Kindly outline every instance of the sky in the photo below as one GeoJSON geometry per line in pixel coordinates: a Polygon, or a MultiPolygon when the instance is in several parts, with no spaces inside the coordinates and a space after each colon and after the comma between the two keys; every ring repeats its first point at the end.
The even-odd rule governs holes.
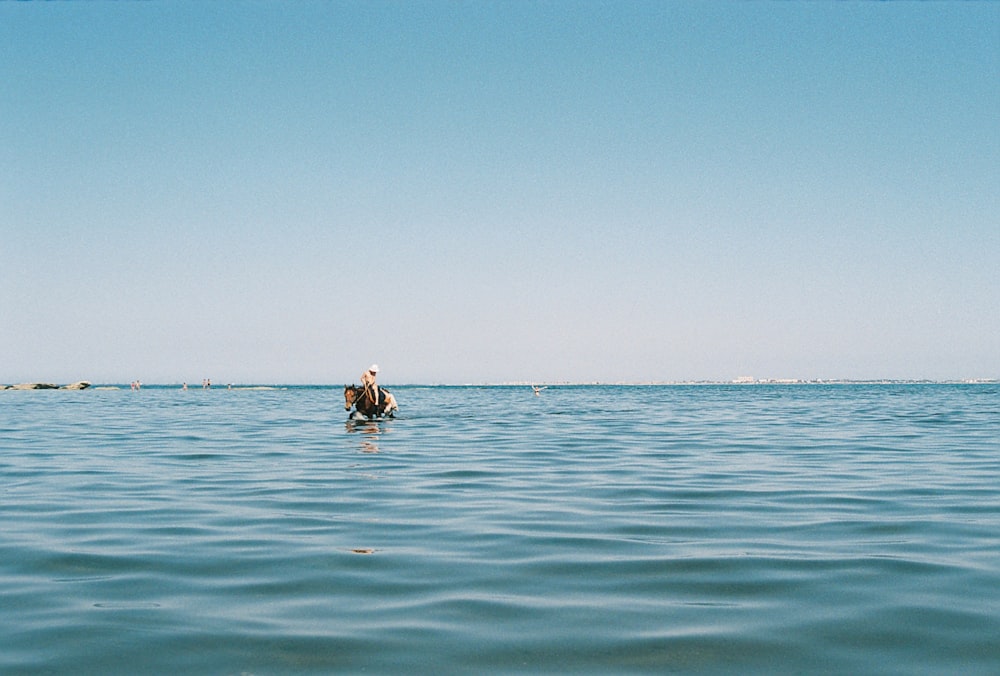
{"type": "Polygon", "coordinates": [[[354,383],[372,361],[381,364],[380,383],[659,382],[739,378],[950,379],[1000,378],[1000,2],[877,2],[418,2],[278,2],[0,3],[0,382],[201,383],[354,383]]]}

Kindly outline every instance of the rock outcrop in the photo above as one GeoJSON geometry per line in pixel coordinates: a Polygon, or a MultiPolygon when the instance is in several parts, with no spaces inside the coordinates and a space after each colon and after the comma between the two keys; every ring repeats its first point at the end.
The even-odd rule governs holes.
{"type": "Polygon", "coordinates": [[[11,390],[50,390],[54,389],[77,390],[83,390],[89,388],[92,384],[88,381],[79,381],[68,385],[62,386],[49,383],[24,383],[7,386],[0,386],[0,389],[11,390]]]}

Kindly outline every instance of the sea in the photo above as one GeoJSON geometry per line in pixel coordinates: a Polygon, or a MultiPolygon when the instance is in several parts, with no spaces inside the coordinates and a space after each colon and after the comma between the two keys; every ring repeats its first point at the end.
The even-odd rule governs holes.
{"type": "Polygon", "coordinates": [[[0,674],[699,674],[1000,674],[1000,384],[921,384],[551,386],[536,395],[529,386],[392,386],[401,409],[397,419],[348,422],[340,385],[213,389],[169,387],[0,392],[0,674]]]}

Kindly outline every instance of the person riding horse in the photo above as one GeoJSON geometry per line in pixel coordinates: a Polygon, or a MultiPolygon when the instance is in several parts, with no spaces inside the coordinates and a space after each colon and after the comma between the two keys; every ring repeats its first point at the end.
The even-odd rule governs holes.
{"type": "Polygon", "coordinates": [[[378,387],[376,379],[379,368],[377,364],[373,364],[361,377],[362,387],[345,386],[345,410],[349,410],[353,404],[357,412],[369,418],[386,415],[391,416],[398,408],[395,398],[390,391],[378,387]]]}

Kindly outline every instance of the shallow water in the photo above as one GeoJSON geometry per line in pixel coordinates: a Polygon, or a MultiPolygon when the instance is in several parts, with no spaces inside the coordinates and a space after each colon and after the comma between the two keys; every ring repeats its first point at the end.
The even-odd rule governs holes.
{"type": "Polygon", "coordinates": [[[346,423],[340,388],[294,387],[274,390],[176,389],[0,392],[0,672],[9,673],[511,673],[1000,673],[1000,386],[978,385],[831,385],[549,388],[536,398],[527,387],[396,387],[401,418],[377,423],[346,423]]]}

